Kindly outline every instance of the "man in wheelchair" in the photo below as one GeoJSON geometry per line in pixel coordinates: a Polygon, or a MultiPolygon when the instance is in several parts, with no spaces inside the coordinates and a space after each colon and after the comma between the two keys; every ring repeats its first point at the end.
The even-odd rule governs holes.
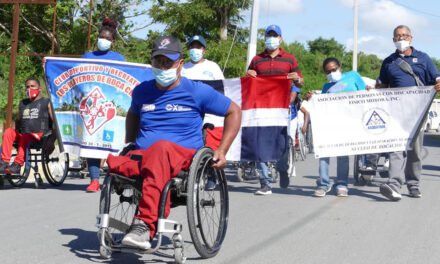
{"type": "Polygon", "coordinates": [[[10,128],[6,129],[3,135],[1,156],[0,171],[1,174],[5,173],[11,175],[20,174],[20,170],[25,160],[26,149],[31,142],[38,142],[45,133],[50,130],[50,125],[53,119],[50,102],[48,98],[42,97],[40,83],[38,79],[34,77],[31,77],[26,80],[25,85],[27,98],[20,101],[18,115],[15,124],[15,128],[10,128]],[[13,143],[18,142],[17,154],[13,162],[10,165],[13,143]]]}
{"type": "MultiPolygon", "coordinates": [[[[139,203],[138,211],[128,232],[122,240],[122,244],[142,249],[147,249],[151,247],[150,241],[156,231],[159,212],[160,196],[166,183],[181,170],[187,170],[196,151],[203,146],[202,129],[204,114],[208,113],[225,116],[224,133],[219,148],[214,151],[212,168],[223,169],[226,164],[225,156],[233,140],[237,134],[241,123],[241,111],[235,103],[206,84],[189,80],[181,76],[182,67],[184,62],[182,58],[182,44],[176,38],[169,36],[157,37],[153,44],[152,55],[152,63],[154,80],[143,82],[134,89],[132,96],[132,103],[126,119],[126,142],[135,142],[135,149],[122,157],[109,156],[107,161],[111,172],[121,174],[129,177],[140,175],[143,179],[142,199],[139,203]],[[140,161],[128,158],[135,155],[141,157],[140,161]]],[[[169,215],[170,206],[168,202],[165,212],[165,216],[169,215]]]]}

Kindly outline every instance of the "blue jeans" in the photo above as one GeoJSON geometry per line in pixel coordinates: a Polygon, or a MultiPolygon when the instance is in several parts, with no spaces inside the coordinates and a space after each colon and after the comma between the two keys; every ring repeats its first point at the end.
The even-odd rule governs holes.
{"type": "Polygon", "coordinates": [[[270,187],[271,187],[272,181],[272,177],[269,176],[269,170],[267,164],[264,162],[257,162],[257,169],[259,173],[260,180],[261,186],[267,185],[270,187]]]}
{"type": "Polygon", "coordinates": [[[97,180],[99,179],[100,171],[100,165],[101,161],[100,159],[88,158],[87,159],[87,164],[91,180],[97,180]]]}
{"type": "MultiPolygon", "coordinates": [[[[337,178],[335,184],[336,186],[341,185],[346,187],[348,183],[349,167],[349,156],[338,156],[337,159],[337,178]]],[[[329,166],[330,158],[319,158],[319,173],[320,177],[317,181],[318,188],[328,189],[332,188],[331,187],[328,171],[329,171],[329,166]]]]}

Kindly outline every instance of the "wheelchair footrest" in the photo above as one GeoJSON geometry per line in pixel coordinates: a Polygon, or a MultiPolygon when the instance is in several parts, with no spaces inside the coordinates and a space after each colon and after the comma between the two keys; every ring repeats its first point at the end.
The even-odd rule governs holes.
{"type": "Polygon", "coordinates": [[[178,222],[173,220],[163,219],[159,219],[158,222],[157,232],[160,233],[181,233],[182,231],[182,224],[178,222]],[[171,225],[172,227],[173,228],[169,228],[171,225]],[[168,225],[168,228],[167,227],[168,225]]]}

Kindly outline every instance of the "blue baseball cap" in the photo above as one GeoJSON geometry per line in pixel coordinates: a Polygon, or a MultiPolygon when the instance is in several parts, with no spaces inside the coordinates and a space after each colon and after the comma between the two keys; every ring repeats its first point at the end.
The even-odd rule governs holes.
{"type": "Polygon", "coordinates": [[[280,36],[282,35],[281,32],[281,30],[279,26],[277,25],[271,25],[267,27],[265,32],[266,36],[270,31],[274,31],[276,33],[280,36]]]}
{"type": "Polygon", "coordinates": [[[188,42],[188,47],[194,42],[199,42],[202,46],[206,48],[206,43],[205,39],[201,36],[200,35],[196,35],[192,37],[188,42]]]}

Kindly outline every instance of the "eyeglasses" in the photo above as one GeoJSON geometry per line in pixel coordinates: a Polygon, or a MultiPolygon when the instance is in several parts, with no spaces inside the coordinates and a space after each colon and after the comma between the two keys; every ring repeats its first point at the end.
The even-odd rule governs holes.
{"type": "Polygon", "coordinates": [[[394,35],[394,38],[397,39],[404,39],[405,40],[409,38],[410,37],[412,36],[408,34],[402,34],[400,35],[394,35]]]}
{"type": "Polygon", "coordinates": [[[174,61],[163,56],[163,57],[158,58],[156,57],[152,58],[152,65],[154,68],[165,69],[169,69],[174,65],[176,61],[180,61],[178,60],[174,61]]]}
{"type": "Polygon", "coordinates": [[[272,31],[270,31],[264,36],[269,37],[278,37],[279,36],[276,32],[272,31]]]}

